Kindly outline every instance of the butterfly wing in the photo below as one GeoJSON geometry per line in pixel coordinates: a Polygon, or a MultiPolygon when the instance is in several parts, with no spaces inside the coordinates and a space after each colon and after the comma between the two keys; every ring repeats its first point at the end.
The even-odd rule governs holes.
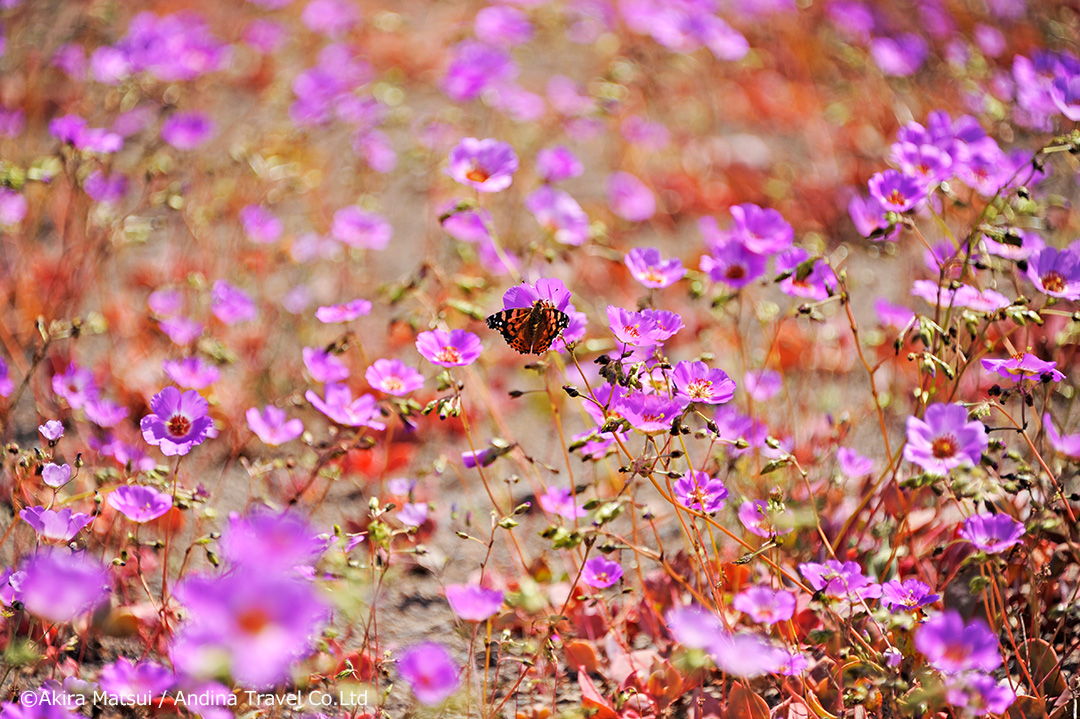
{"type": "Polygon", "coordinates": [[[522,354],[542,354],[548,350],[553,342],[569,324],[569,316],[549,305],[538,302],[533,307],[515,308],[498,312],[486,318],[488,327],[500,332],[511,348],[522,354]]]}
{"type": "Polygon", "coordinates": [[[508,344],[519,353],[528,354],[531,348],[528,342],[528,326],[532,308],[515,308],[498,312],[488,317],[487,322],[488,327],[500,332],[508,344]]]}
{"type": "Polygon", "coordinates": [[[534,321],[530,341],[533,353],[542,354],[548,351],[553,343],[568,326],[570,317],[566,314],[552,307],[542,307],[534,321]]]}

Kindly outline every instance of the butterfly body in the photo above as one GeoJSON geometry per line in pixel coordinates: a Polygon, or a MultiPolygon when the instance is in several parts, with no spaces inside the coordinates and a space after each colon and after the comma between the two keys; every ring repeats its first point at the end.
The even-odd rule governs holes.
{"type": "Polygon", "coordinates": [[[504,310],[487,317],[487,326],[500,332],[511,348],[522,354],[542,354],[548,351],[555,339],[559,337],[569,324],[570,319],[568,315],[554,307],[549,301],[539,299],[532,306],[504,310]]]}

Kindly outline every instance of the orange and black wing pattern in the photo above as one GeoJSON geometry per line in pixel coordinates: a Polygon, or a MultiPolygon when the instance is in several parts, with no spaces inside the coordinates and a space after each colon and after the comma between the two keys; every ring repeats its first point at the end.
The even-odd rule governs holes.
{"type": "Polygon", "coordinates": [[[569,324],[570,319],[568,315],[542,300],[538,300],[532,307],[515,308],[498,312],[486,318],[488,327],[500,332],[511,348],[522,354],[541,354],[548,351],[555,339],[559,337],[569,324]]]}

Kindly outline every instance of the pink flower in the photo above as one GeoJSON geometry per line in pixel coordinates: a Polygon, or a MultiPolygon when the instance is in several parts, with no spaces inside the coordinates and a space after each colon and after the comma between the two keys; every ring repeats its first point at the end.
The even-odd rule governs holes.
{"type": "Polygon", "coordinates": [[[612,212],[622,219],[633,222],[646,220],[652,217],[656,211],[656,202],[652,192],[636,176],[623,172],[614,172],[609,175],[607,181],[607,190],[608,204],[612,212]]]}
{"type": "Polygon", "coordinates": [[[601,556],[597,556],[587,561],[584,566],[581,573],[581,581],[589,586],[597,588],[604,588],[612,586],[622,578],[623,571],[620,565],[601,556]]]}
{"type": "Polygon", "coordinates": [[[351,247],[376,250],[384,250],[389,244],[393,234],[393,228],[382,215],[364,210],[357,206],[350,205],[335,212],[331,229],[331,234],[333,238],[351,247]]]}
{"type": "Polygon", "coordinates": [[[254,407],[248,409],[245,416],[249,427],[265,444],[273,446],[284,444],[297,438],[304,432],[303,422],[297,418],[288,420],[284,410],[271,405],[268,405],[261,412],[254,407]]]}
{"type": "Polygon", "coordinates": [[[159,492],[153,488],[139,485],[125,485],[116,488],[108,496],[107,501],[110,507],[118,511],[133,522],[144,523],[158,518],[169,512],[173,505],[173,496],[159,492]]]}
{"type": "Polygon", "coordinates": [[[410,686],[417,700],[426,705],[434,705],[442,703],[456,691],[460,683],[459,675],[460,669],[444,645],[432,642],[428,642],[408,648],[397,661],[397,670],[410,686]]]}
{"type": "Polygon", "coordinates": [[[181,112],[173,115],[164,122],[161,129],[161,137],[167,143],[180,150],[194,150],[206,143],[211,137],[215,130],[215,125],[205,114],[197,112],[181,112]]]}
{"type": "Polygon", "coordinates": [[[448,331],[440,329],[422,332],[417,337],[416,346],[419,353],[428,360],[434,364],[445,367],[464,366],[470,365],[478,359],[483,349],[481,340],[478,336],[465,330],[459,329],[448,331]]]}
{"type": "Polygon", "coordinates": [[[185,455],[195,446],[200,444],[205,440],[214,424],[208,415],[208,403],[195,390],[189,390],[182,393],[174,387],[166,387],[153,397],[150,404],[153,413],[142,418],[140,425],[144,439],[149,444],[158,446],[166,456],[185,455]]]}
{"type": "Polygon", "coordinates": [[[346,385],[330,383],[325,386],[325,400],[310,389],[304,395],[313,406],[333,421],[344,426],[359,427],[368,427],[375,430],[385,430],[385,424],[375,419],[380,415],[377,401],[373,395],[365,394],[354,400],[350,389],[346,385]]]}
{"type": "Polygon", "coordinates": [[[378,359],[365,371],[365,378],[372,388],[396,396],[403,396],[422,387],[424,383],[423,376],[416,370],[408,366],[400,360],[378,359]]]}
{"type": "Polygon", "coordinates": [[[449,153],[449,165],[444,172],[458,182],[473,187],[480,192],[498,192],[510,186],[519,165],[518,157],[510,145],[491,138],[486,139],[464,138],[449,153]]]}
{"type": "Polygon", "coordinates": [[[445,587],[446,597],[453,611],[460,617],[468,621],[483,621],[496,614],[502,606],[504,594],[501,590],[490,589],[475,585],[463,585],[455,584],[445,587]]]}

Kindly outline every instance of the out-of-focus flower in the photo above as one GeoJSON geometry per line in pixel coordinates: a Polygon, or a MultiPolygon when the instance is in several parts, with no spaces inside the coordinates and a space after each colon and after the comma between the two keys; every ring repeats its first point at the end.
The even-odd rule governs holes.
{"type": "Polygon", "coordinates": [[[533,36],[534,30],[532,24],[520,10],[503,5],[491,5],[480,10],[475,17],[474,30],[476,37],[482,41],[493,45],[514,46],[528,42],[533,36]]]}
{"type": "Polygon", "coordinates": [[[28,209],[28,204],[26,199],[22,194],[6,188],[0,188],[0,225],[11,227],[19,224],[26,216],[28,209]]]}
{"type": "Polygon", "coordinates": [[[148,697],[157,697],[174,686],[176,678],[172,671],[160,664],[145,659],[135,662],[126,657],[120,657],[115,661],[104,665],[99,672],[98,681],[101,690],[110,697],[135,703],[148,697]]]}
{"type": "Polygon", "coordinates": [[[331,237],[351,247],[375,250],[385,250],[393,236],[393,229],[389,222],[380,214],[364,210],[357,206],[350,205],[335,212],[331,229],[331,237]]]}
{"type": "Polygon", "coordinates": [[[162,363],[165,373],[180,387],[197,390],[206,388],[218,380],[221,374],[217,367],[195,356],[191,356],[177,360],[167,360],[162,363]]]}
{"type": "Polygon", "coordinates": [[[955,707],[960,708],[967,714],[974,716],[984,716],[988,714],[1003,715],[1016,699],[1016,694],[1010,687],[1000,684],[991,676],[978,672],[972,671],[949,677],[946,689],[946,700],[955,707]]]}
{"type": "Polygon", "coordinates": [[[749,532],[758,536],[769,538],[789,533],[793,530],[794,516],[791,511],[786,509],[782,512],[774,511],[764,500],[747,500],[741,504],[738,513],[739,519],[749,532]]]}
{"type": "Polygon", "coordinates": [[[587,560],[581,571],[581,581],[587,585],[596,588],[604,588],[612,586],[622,578],[623,571],[620,565],[601,556],[597,556],[587,560]]]}
{"type": "Polygon", "coordinates": [[[356,299],[346,303],[335,305],[318,307],[315,313],[316,318],[322,323],[333,323],[348,322],[370,313],[373,304],[369,301],[362,299],[356,299]]]}
{"type": "Polygon", "coordinates": [[[84,181],[83,186],[87,194],[96,201],[105,204],[115,204],[121,200],[127,192],[128,186],[127,178],[118,173],[107,175],[99,170],[93,170],[84,181]]]}
{"type": "Polygon", "coordinates": [[[70,482],[72,471],[70,465],[66,464],[59,465],[52,463],[46,463],[42,469],[42,478],[46,485],[55,488],[59,488],[70,482]]]}
{"type": "Polygon", "coordinates": [[[304,8],[301,14],[301,20],[310,30],[327,36],[331,38],[335,38],[347,33],[359,24],[361,20],[359,8],[354,4],[345,0],[310,0],[304,8]]]}
{"type": "Polygon", "coordinates": [[[1065,435],[1061,435],[1055,426],[1049,412],[1043,415],[1043,424],[1048,440],[1055,451],[1062,455],[1075,460],[1080,460],[1080,434],[1065,435]]]}
{"type": "Polygon", "coordinates": [[[50,622],[67,623],[93,610],[107,600],[110,582],[108,570],[96,560],[82,553],[75,553],[59,548],[48,548],[39,551],[25,560],[22,566],[22,576],[16,596],[31,614],[50,622]]]}
{"type": "Polygon", "coordinates": [[[161,130],[161,138],[170,145],[180,150],[194,150],[205,144],[214,134],[216,126],[205,114],[197,112],[180,112],[169,117],[163,124],[161,130]]]}
{"type": "Polygon", "coordinates": [[[871,42],[870,49],[871,55],[882,72],[888,75],[899,76],[908,76],[917,72],[924,62],[928,54],[927,42],[919,35],[912,33],[906,33],[894,38],[890,37],[882,37],[876,38],[871,42]]]}
{"type": "Polygon", "coordinates": [[[265,18],[259,18],[250,22],[245,29],[243,35],[244,42],[264,55],[269,55],[279,51],[288,38],[288,32],[282,24],[265,18]]]}
{"type": "Polygon", "coordinates": [[[249,408],[245,415],[249,428],[266,444],[272,446],[279,446],[296,439],[304,432],[303,422],[298,418],[288,419],[285,410],[269,405],[260,412],[256,407],[249,408]]]}
{"type": "Polygon", "coordinates": [[[862,569],[857,562],[841,562],[831,559],[823,563],[807,562],[799,565],[799,570],[813,589],[835,599],[845,600],[854,598],[867,599],[880,597],[882,591],[881,586],[862,574],[862,569]]]}
{"type": "Polygon", "coordinates": [[[376,419],[379,415],[378,402],[373,395],[365,394],[354,400],[350,389],[347,385],[330,383],[325,386],[325,400],[313,391],[309,389],[304,396],[319,411],[338,424],[354,427],[368,427],[375,430],[385,430],[385,424],[376,419]]]}
{"type": "Polygon", "coordinates": [[[87,369],[78,367],[75,363],[71,363],[66,371],[52,376],[52,389],[55,394],[64,398],[72,409],[81,409],[87,401],[98,396],[99,391],[94,381],[93,374],[87,369]]]}
{"type": "Polygon", "coordinates": [[[150,487],[139,485],[123,485],[115,489],[108,495],[107,502],[109,506],[118,511],[131,521],[138,523],[145,523],[158,518],[170,511],[173,505],[173,496],[158,491],[150,487]]]}
{"type": "Polygon", "coordinates": [[[1027,276],[1040,292],[1050,296],[1070,300],[1080,300],[1080,251],[1072,247],[1062,250],[1051,247],[1046,247],[1030,255],[1028,262],[1027,276]]]}
{"type": "Polygon", "coordinates": [[[673,486],[674,495],[682,505],[694,510],[709,514],[716,512],[723,508],[725,500],[729,493],[722,480],[695,470],[690,470],[687,474],[676,481],[673,486]]]}
{"type": "Polygon", "coordinates": [[[481,208],[472,208],[458,209],[458,202],[454,201],[443,207],[440,212],[442,228],[454,239],[464,242],[477,243],[490,241],[491,236],[488,228],[492,222],[492,218],[489,212],[481,208]]]}
{"type": "Polygon", "coordinates": [[[460,669],[448,651],[441,643],[427,642],[409,648],[402,653],[396,664],[398,671],[412,690],[418,701],[426,705],[437,705],[449,698],[457,689],[460,683],[460,669]]]}
{"type": "Polygon", "coordinates": [[[539,504],[544,511],[571,520],[585,516],[589,513],[576,504],[570,489],[563,487],[549,487],[546,492],[538,497],[539,504]]]}
{"type": "Polygon", "coordinates": [[[737,677],[751,678],[779,672],[790,662],[791,657],[788,651],[773,644],[764,637],[754,633],[744,632],[729,634],[725,632],[707,647],[708,654],[722,671],[737,677]]]}
{"type": "Polygon", "coordinates": [[[406,527],[420,527],[427,521],[429,513],[429,506],[425,503],[415,503],[405,503],[398,512],[397,517],[406,527]]]}
{"type": "Polygon", "coordinates": [[[107,399],[94,399],[88,401],[84,406],[86,417],[91,423],[104,428],[113,427],[127,417],[129,413],[129,409],[107,399]]]}
{"type": "Polygon", "coordinates": [[[560,144],[552,147],[543,149],[538,152],[536,158],[536,172],[543,181],[553,183],[580,176],[584,173],[584,167],[582,163],[572,151],[560,144]]]}
{"type": "Polygon", "coordinates": [[[59,510],[51,510],[41,506],[23,508],[18,515],[31,526],[42,540],[65,543],[70,541],[95,518],[91,515],[75,512],[70,508],[63,508],[59,510]]]}
{"type": "Polygon", "coordinates": [[[734,597],[732,605],[735,609],[748,615],[755,622],[770,625],[790,619],[793,615],[796,605],[796,599],[793,593],[783,590],[774,590],[766,586],[758,585],[743,590],[734,597]]]}
{"type": "Polygon", "coordinates": [[[851,478],[861,478],[873,472],[874,468],[874,461],[870,458],[861,456],[854,450],[844,447],[837,449],[837,457],[840,468],[844,475],[851,478]]]}
{"type": "Polygon", "coordinates": [[[963,283],[954,289],[939,286],[936,281],[926,280],[917,280],[912,285],[912,295],[918,297],[935,306],[965,308],[984,313],[991,314],[1012,304],[1010,300],[1003,295],[991,289],[979,290],[963,283]]]}
{"type": "Polygon", "coordinates": [[[881,603],[893,611],[914,610],[935,602],[941,599],[939,595],[931,593],[931,587],[918,579],[909,579],[902,582],[898,580],[890,580],[882,585],[881,603]]]}
{"type": "Polygon", "coordinates": [[[278,512],[263,508],[257,508],[246,515],[230,514],[228,528],[220,542],[222,556],[234,565],[262,569],[283,571],[315,562],[326,546],[316,532],[302,516],[294,512],[278,512]]]}
{"type": "Polygon", "coordinates": [[[777,394],[782,387],[782,377],[779,372],[763,369],[747,371],[744,375],[744,388],[756,402],[766,402],[777,394]]]}
{"type": "Polygon", "coordinates": [[[186,455],[193,447],[203,443],[214,424],[208,415],[208,403],[195,390],[189,390],[182,393],[174,387],[166,387],[153,397],[150,404],[152,413],[141,420],[140,426],[145,441],[149,444],[158,446],[165,456],[186,455]]]}
{"type": "Polygon", "coordinates": [[[7,397],[13,393],[14,389],[14,383],[10,375],[7,363],[3,358],[0,358],[0,396],[7,397]]]}
{"type": "Polygon", "coordinates": [[[992,671],[1002,664],[998,640],[984,620],[976,618],[966,625],[958,612],[953,609],[929,618],[916,630],[914,642],[917,649],[924,654],[931,665],[940,671],[951,674],[972,670],[992,671]]]}
{"type": "Polygon", "coordinates": [[[483,621],[496,614],[502,606],[504,595],[503,590],[491,589],[476,585],[465,585],[455,584],[446,586],[446,597],[453,611],[461,618],[468,621],[483,621]]]}
{"type": "Polygon", "coordinates": [[[271,243],[277,241],[282,236],[284,229],[282,221],[278,218],[267,208],[257,205],[248,205],[240,210],[239,217],[244,233],[249,240],[259,243],[271,243]]]}
{"type": "Polygon", "coordinates": [[[211,308],[214,315],[225,324],[231,325],[255,319],[257,315],[257,310],[254,302],[249,295],[238,288],[223,280],[216,280],[211,291],[211,308]]]}
{"type": "Polygon", "coordinates": [[[533,214],[539,225],[550,233],[555,241],[565,245],[578,246],[585,242],[589,233],[589,219],[576,200],[566,192],[544,185],[528,195],[525,201],[526,208],[533,214]]]}
{"type": "Polygon", "coordinates": [[[642,181],[633,175],[628,173],[619,171],[610,174],[607,179],[607,195],[609,207],[614,214],[623,219],[632,222],[643,221],[652,217],[656,211],[656,201],[654,195],[642,181]]]}
{"type": "Polygon", "coordinates": [[[459,329],[449,330],[435,329],[430,331],[420,332],[416,340],[416,348],[423,357],[434,364],[444,367],[465,366],[470,365],[478,359],[483,349],[482,342],[478,336],[465,330],[459,329]]]}
{"type": "Polygon", "coordinates": [[[892,212],[903,213],[913,209],[925,199],[925,189],[918,179],[903,174],[895,170],[890,169],[873,175],[868,184],[870,196],[884,208],[892,212]]]}
{"type": "Polygon", "coordinates": [[[472,40],[466,40],[454,46],[450,52],[450,61],[445,75],[440,83],[440,87],[447,96],[454,101],[463,102],[478,98],[485,90],[497,88],[512,81],[518,75],[519,69],[504,49],[472,40]]]}
{"type": "Polygon", "coordinates": [[[961,537],[971,542],[979,549],[990,554],[1000,553],[1020,542],[1025,532],[1025,526],[1008,515],[987,513],[975,515],[966,519],[959,533],[961,537]]]}
{"type": "Polygon", "coordinates": [[[372,388],[396,396],[404,396],[423,387],[424,379],[421,373],[397,359],[378,359],[369,366],[365,373],[365,378],[372,388]]]}
{"type": "Polygon", "coordinates": [[[338,383],[350,377],[350,371],[343,361],[333,354],[326,350],[313,347],[303,347],[302,354],[304,363],[313,379],[318,382],[327,383],[338,383]]]}
{"type": "Polygon", "coordinates": [[[459,183],[471,186],[480,192],[498,192],[510,186],[519,165],[518,157],[510,145],[491,138],[481,139],[463,138],[449,153],[449,165],[444,172],[459,183]]]}
{"type": "Polygon", "coordinates": [[[683,266],[681,260],[677,258],[664,259],[659,249],[652,247],[631,249],[624,257],[624,263],[629,269],[634,279],[644,286],[651,288],[662,288],[670,286],[685,276],[686,270],[683,266]]]}
{"type": "Polygon", "coordinates": [[[923,420],[913,416],[907,419],[907,443],[904,448],[904,458],[918,465],[927,473],[938,476],[947,476],[954,468],[977,465],[989,444],[983,423],[976,421],[968,421],[968,410],[961,404],[936,403],[927,407],[923,420]]]}
{"type": "Polygon", "coordinates": [[[58,420],[48,420],[42,425],[38,425],[39,432],[48,442],[53,443],[57,442],[64,434],[64,425],[58,420]]]}

